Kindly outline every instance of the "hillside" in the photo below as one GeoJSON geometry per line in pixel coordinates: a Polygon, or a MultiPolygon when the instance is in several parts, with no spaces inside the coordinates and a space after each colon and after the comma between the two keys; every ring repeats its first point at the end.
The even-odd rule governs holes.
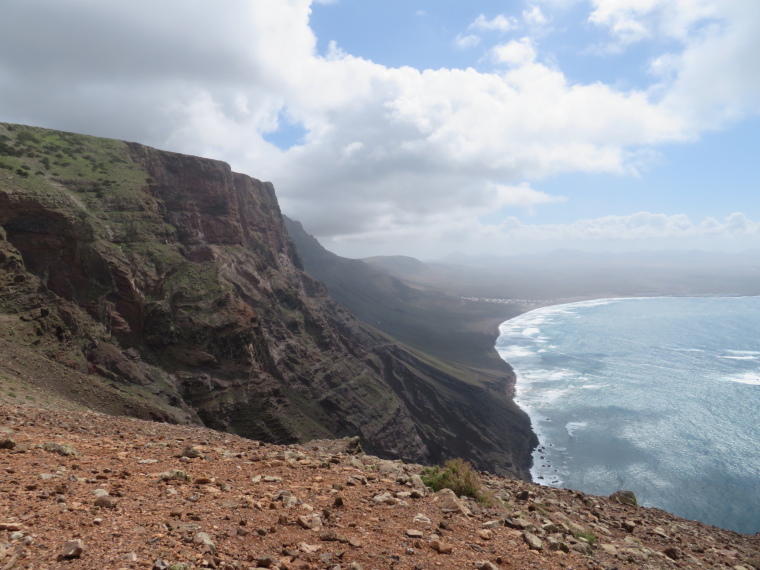
{"type": "MultiPolygon", "coordinates": [[[[3,123],[0,127],[0,287],[0,377],[17,393],[75,407],[181,423],[193,423],[272,443],[295,443],[323,437],[358,435],[366,449],[381,456],[434,463],[453,456],[463,456],[482,469],[526,478],[534,438],[526,416],[509,408],[485,386],[466,382],[438,361],[407,348],[358,320],[328,297],[325,286],[302,271],[301,260],[285,230],[273,186],[230,170],[226,163],[160,151],[136,144],[3,123]]],[[[489,387],[507,392],[507,384],[489,387]]]]}
{"type": "MultiPolygon", "coordinates": [[[[324,249],[314,237],[306,233],[301,224],[284,216],[285,225],[300,254],[307,272],[325,284],[331,296],[360,319],[408,345],[457,367],[474,382],[485,383],[506,377],[512,381],[514,377],[512,370],[496,353],[494,346],[500,323],[523,312],[529,308],[521,304],[505,305],[466,300],[460,296],[448,294],[436,289],[413,288],[380,267],[376,267],[361,260],[343,258],[324,249]]],[[[423,267],[422,261],[412,260],[423,267]]]]}
{"type": "Polygon", "coordinates": [[[447,568],[556,570],[560,569],[725,568],[748,570],[760,568],[760,537],[739,534],[679,518],[659,510],[621,504],[611,499],[482,474],[483,485],[493,502],[487,506],[466,498],[459,500],[446,489],[435,494],[420,481],[421,466],[386,460],[362,453],[351,440],[318,442],[305,446],[277,446],[205,429],[153,423],[96,414],[38,409],[0,404],[0,569],[67,568],[77,569],[138,568],[165,570],[275,568],[281,570],[327,569],[366,570],[391,567],[400,570],[447,568]]]}

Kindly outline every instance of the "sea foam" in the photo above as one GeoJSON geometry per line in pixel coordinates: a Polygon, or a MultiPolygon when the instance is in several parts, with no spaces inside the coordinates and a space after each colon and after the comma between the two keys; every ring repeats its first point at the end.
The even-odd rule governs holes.
{"type": "Polygon", "coordinates": [[[760,437],[760,423],[755,420],[760,400],[760,339],[755,333],[760,317],[760,298],[659,298],[655,299],[605,300],[542,308],[502,324],[496,348],[517,374],[515,402],[527,412],[541,444],[533,453],[533,480],[548,485],[569,487],[596,494],[608,494],[620,487],[632,489],[644,506],[656,506],[686,517],[744,532],[760,532],[760,455],[755,451],[760,437]]]}

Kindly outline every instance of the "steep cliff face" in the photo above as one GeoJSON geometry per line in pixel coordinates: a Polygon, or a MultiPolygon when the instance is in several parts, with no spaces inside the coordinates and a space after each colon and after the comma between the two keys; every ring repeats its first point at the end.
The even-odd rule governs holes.
{"type": "Polygon", "coordinates": [[[164,420],[193,422],[267,441],[287,443],[320,437],[360,435],[366,448],[379,454],[423,462],[456,454],[470,458],[481,468],[525,476],[527,449],[501,450],[496,435],[465,427],[467,412],[457,407],[463,397],[458,380],[393,343],[354,318],[327,296],[324,286],[304,273],[297,253],[285,231],[272,185],[235,173],[222,162],[158,151],[144,146],[13,125],[0,125],[0,276],[3,280],[0,309],[5,323],[2,337],[111,387],[164,420]],[[462,419],[462,426],[449,422],[452,412],[462,419]]]}

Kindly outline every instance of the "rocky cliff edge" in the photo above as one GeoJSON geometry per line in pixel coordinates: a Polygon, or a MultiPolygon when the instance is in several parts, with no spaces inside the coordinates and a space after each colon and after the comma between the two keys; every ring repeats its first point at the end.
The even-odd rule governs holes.
{"type": "Polygon", "coordinates": [[[2,123],[0,139],[0,352],[13,355],[0,365],[4,379],[27,386],[36,383],[63,400],[97,410],[180,423],[195,423],[258,440],[287,444],[328,437],[359,436],[366,450],[387,457],[429,463],[460,455],[479,468],[526,478],[534,439],[527,417],[513,407],[499,387],[466,384],[424,355],[416,354],[357,320],[328,297],[323,285],[302,272],[299,256],[286,234],[272,184],[232,172],[226,163],[156,150],[136,144],[2,123]]]}

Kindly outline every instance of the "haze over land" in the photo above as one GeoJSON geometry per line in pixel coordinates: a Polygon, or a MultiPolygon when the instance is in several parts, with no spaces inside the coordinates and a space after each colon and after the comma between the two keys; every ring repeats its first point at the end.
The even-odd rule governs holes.
{"type": "Polygon", "coordinates": [[[137,141],[164,149],[226,160],[235,170],[274,182],[285,213],[298,220],[330,250],[348,257],[403,254],[431,260],[459,250],[470,254],[548,251],[559,247],[599,251],[694,248],[738,251],[758,245],[760,169],[755,164],[760,135],[759,3],[751,1],[669,0],[635,3],[618,0],[528,0],[508,4],[489,0],[462,3],[338,0],[232,0],[226,3],[139,0],[118,4],[81,0],[42,0],[4,5],[0,24],[0,120],[137,141]]]}

